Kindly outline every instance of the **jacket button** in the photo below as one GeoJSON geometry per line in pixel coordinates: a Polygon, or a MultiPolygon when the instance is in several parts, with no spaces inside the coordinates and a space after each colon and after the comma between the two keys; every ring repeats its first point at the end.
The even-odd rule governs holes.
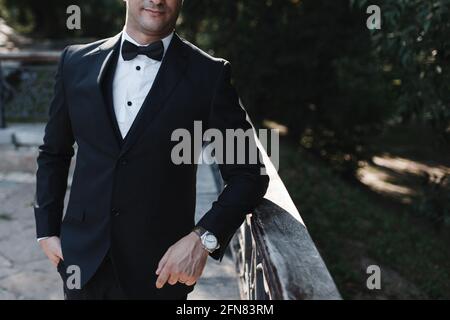
{"type": "Polygon", "coordinates": [[[125,159],[121,159],[120,162],[120,164],[124,166],[128,164],[128,160],[125,159]]]}
{"type": "Polygon", "coordinates": [[[113,208],[111,211],[112,216],[116,216],[116,217],[120,215],[119,209],[118,211],[116,208],[113,208]]]}

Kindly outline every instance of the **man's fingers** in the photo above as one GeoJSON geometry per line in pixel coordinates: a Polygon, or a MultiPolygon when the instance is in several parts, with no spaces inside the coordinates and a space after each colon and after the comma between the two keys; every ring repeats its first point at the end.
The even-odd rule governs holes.
{"type": "Polygon", "coordinates": [[[50,260],[55,267],[57,267],[60,260],[60,258],[56,255],[51,255],[53,256],[49,257],[50,260]]]}
{"type": "Polygon", "coordinates": [[[169,278],[170,274],[169,270],[167,268],[163,268],[157,279],[156,283],[156,287],[159,289],[163,287],[169,278]]]}
{"type": "Polygon", "coordinates": [[[63,259],[63,257],[61,245],[60,241],[58,237],[50,237],[50,238],[39,241],[39,243],[42,249],[49,259],[53,262],[58,261],[59,263],[59,259],[63,259]]]}
{"type": "Polygon", "coordinates": [[[53,252],[48,251],[44,253],[46,254],[46,255],[49,260],[53,263],[57,262],[59,261],[59,257],[54,254],[53,252]]]}
{"type": "Polygon", "coordinates": [[[57,249],[55,254],[62,260],[64,260],[63,257],[61,246],[60,245],[57,249]]]}
{"type": "Polygon", "coordinates": [[[170,275],[169,280],[168,278],[168,282],[170,285],[174,285],[178,282],[179,276],[179,274],[177,273],[172,272],[170,275]]]}
{"type": "Polygon", "coordinates": [[[190,286],[196,283],[196,279],[195,277],[191,277],[183,276],[185,277],[180,277],[178,281],[179,282],[188,286],[190,286]]]}
{"type": "Polygon", "coordinates": [[[196,283],[196,279],[194,278],[192,278],[190,279],[184,283],[185,285],[190,286],[194,285],[196,283]]]}
{"type": "Polygon", "coordinates": [[[164,268],[166,262],[167,262],[169,255],[169,250],[171,249],[167,250],[163,257],[161,259],[158,265],[156,272],[157,275],[159,275],[162,269],[163,268],[164,268]]]}

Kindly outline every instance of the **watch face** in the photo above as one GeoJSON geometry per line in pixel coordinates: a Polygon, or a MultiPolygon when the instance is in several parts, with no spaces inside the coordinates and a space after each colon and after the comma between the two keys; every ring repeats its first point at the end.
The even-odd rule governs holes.
{"type": "Polygon", "coordinates": [[[207,234],[204,238],[204,246],[205,244],[206,248],[211,249],[211,250],[216,248],[217,246],[217,239],[214,235],[210,234],[207,234]]]}

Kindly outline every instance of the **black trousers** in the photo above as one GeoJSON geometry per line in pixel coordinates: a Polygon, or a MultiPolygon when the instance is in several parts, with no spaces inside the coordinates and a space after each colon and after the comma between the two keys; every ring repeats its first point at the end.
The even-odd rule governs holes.
{"type": "MultiPolygon", "coordinates": [[[[65,300],[123,300],[127,299],[121,288],[118,280],[109,254],[108,253],[102,263],[94,275],[82,289],[69,289],[68,284],[67,277],[62,270],[65,270],[64,261],[61,261],[58,265],[58,271],[60,274],[63,281],[64,297],[65,300]]],[[[186,295],[176,300],[187,300],[187,295],[186,295]]]]}

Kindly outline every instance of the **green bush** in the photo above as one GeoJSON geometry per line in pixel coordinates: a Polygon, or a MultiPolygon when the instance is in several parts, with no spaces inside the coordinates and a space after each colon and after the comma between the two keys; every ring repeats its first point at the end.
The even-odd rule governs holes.
{"type": "Polygon", "coordinates": [[[450,45],[449,37],[450,33],[450,0],[379,0],[375,1],[361,0],[352,0],[353,6],[362,8],[375,3],[380,6],[382,14],[382,29],[372,31],[372,39],[377,57],[392,69],[391,78],[396,80],[399,85],[396,91],[396,103],[399,107],[400,120],[404,122],[414,118],[427,123],[434,128],[440,136],[444,146],[448,147],[450,140],[450,45]]]}

